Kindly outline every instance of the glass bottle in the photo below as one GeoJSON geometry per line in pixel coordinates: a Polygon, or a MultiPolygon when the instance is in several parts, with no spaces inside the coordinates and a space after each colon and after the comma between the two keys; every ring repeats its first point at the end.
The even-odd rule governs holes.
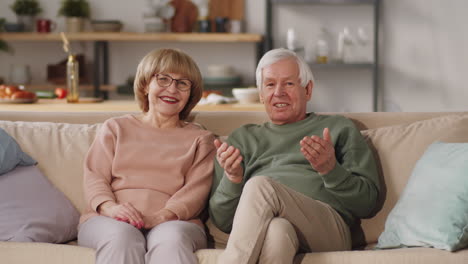
{"type": "Polygon", "coordinates": [[[329,62],[329,45],[327,39],[327,30],[324,28],[322,28],[316,44],[316,63],[323,64],[325,64],[329,62]]]}
{"type": "Polygon", "coordinates": [[[70,54],[68,57],[67,66],[67,102],[70,103],[77,103],[79,100],[79,64],[75,57],[75,56],[70,54]]]}

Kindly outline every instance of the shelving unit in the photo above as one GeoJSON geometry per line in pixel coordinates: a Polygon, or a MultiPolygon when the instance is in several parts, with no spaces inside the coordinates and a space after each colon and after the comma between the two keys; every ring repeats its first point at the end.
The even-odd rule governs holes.
{"type": "MultiPolygon", "coordinates": [[[[257,57],[262,54],[262,43],[263,39],[260,34],[238,33],[240,34],[224,33],[146,33],[124,32],[83,32],[79,33],[67,33],[67,38],[71,41],[89,41],[94,42],[94,65],[95,69],[93,78],[94,96],[97,97],[103,96],[106,100],[108,96],[108,91],[100,88],[109,84],[109,62],[108,41],[117,42],[177,42],[198,43],[202,42],[207,43],[252,43],[257,45],[257,57]]],[[[60,34],[56,33],[41,34],[41,33],[2,33],[0,35],[0,39],[4,40],[8,42],[12,41],[43,42],[62,42],[60,34]]]]}
{"type": "Polygon", "coordinates": [[[379,80],[379,74],[378,70],[379,60],[378,53],[379,55],[379,16],[380,4],[381,0],[266,0],[266,33],[264,39],[264,52],[270,50],[274,47],[273,38],[273,30],[272,26],[273,16],[273,4],[304,4],[327,5],[373,5],[374,43],[373,42],[374,50],[374,63],[359,63],[355,64],[337,63],[321,64],[313,63],[309,65],[313,69],[335,69],[339,68],[360,69],[368,69],[372,71],[372,107],[374,112],[379,110],[379,90],[378,86],[379,80]]]}
{"type": "MultiPolygon", "coordinates": [[[[241,34],[223,33],[145,33],[123,32],[85,32],[81,33],[67,33],[67,38],[72,41],[165,41],[188,42],[250,42],[255,43],[263,41],[261,35],[257,34],[239,33],[241,34]]],[[[44,33],[0,33],[0,39],[7,41],[61,41],[60,34],[56,33],[42,34],[44,33]]]]}

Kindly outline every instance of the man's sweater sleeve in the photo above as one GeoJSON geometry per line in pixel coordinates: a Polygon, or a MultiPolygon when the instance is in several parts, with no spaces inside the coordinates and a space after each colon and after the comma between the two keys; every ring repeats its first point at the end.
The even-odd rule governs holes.
{"type": "Polygon", "coordinates": [[[335,147],[337,162],[335,168],[327,174],[322,176],[325,186],[344,206],[349,211],[356,217],[363,218],[370,216],[376,205],[380,188],[377,168],[373,153],[358,130],[354,126],[349,126],[340,136],[335,147]]]}
{"type": "MultiPolygon", "coordinates": [[[[244,184],[245,180],[245,174],[242,182],[238,184],[231,182],[224,174],[224,169],[219,164],[215,156],[214,162],[215,164],[215,170],[209,203],[209,211],[210,217],[214,224],[222,231],[226,233],[230,233],[235,212],[237,208],[244,184]]],[[[233,145],[233,139],[231,137],[227,140],[229,145],[233,145]]],[[[241,165],[244,169],[245,173],[244,159],[241,165]]],[[[236,144],[234,144],[238,148],[240,147],[236,144]]]]}

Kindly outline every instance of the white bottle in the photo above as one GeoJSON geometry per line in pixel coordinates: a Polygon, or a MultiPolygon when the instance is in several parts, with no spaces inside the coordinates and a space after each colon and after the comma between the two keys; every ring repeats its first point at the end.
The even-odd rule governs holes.
{"type": "Polygon", "coordinates": [[[345,27],[341,33],[341,38],[339,35],[338,52],[338,56],[341,56],[341,59],[343,63],[353,63],[357,61],[358,60],[358,56],[356,48],[357,43],[356,42],[349,29],[349,28],[345,27]]]}
{"type": "Polygon", "coordinates": [[[296,31],[293,29],[295,28],[289,28],[287,32],[287,49],[294,51],[298,50],[299,48],[299,43],[297,38],[296,31]]]}
{"type": "Polygon", "coordinates": [[[358,58],[360,62],[367,63],[371,63],[373,59],[372,60],[373,54],[372,56],[371,40],[368,34],[364,28],[360,26],[357,30],[357,42],[359,45],[359,49],[358,54],[359,54],[358,58]]]}

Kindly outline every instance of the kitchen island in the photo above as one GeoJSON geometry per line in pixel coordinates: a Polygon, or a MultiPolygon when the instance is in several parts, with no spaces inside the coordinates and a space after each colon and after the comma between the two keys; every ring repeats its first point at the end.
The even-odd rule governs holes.
{"type": "MultiPolygon", "coordinates": [[[[47,112],[117,112],[140,111],[136,102],[132,100],[108,100],[100,102],[90,102],[90,101],[78,103],[67,103],[65,99],[40,99],[36,102],[27,104],[10,104],[4,103],[0,104],[0,111],[24,111],[47,112]]],[[[264,106],[259,103],[255,104],[228,104],[206,105],[197,105],[193,111],[264,111],[264,106]]]]}

